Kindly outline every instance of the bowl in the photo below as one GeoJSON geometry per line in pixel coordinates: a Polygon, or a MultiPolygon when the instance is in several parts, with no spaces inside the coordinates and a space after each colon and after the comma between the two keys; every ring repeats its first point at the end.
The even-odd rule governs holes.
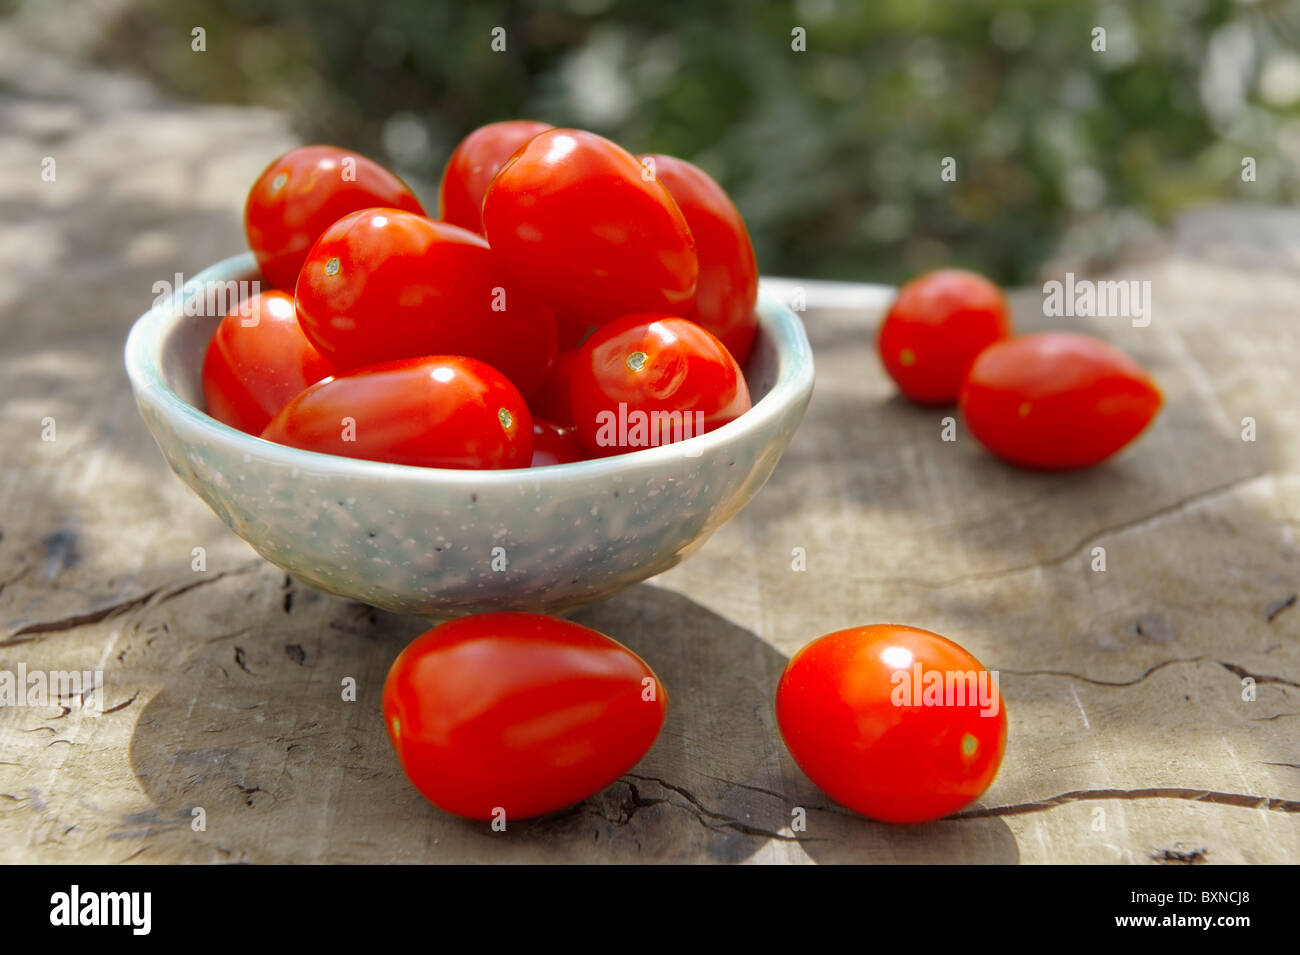
{"type": "Polygon", "coordinates": [[[605,458],[548,467],[508,470],[453,470],[394,465],[300,450],[261,440],[220,423],[202,410],[201,361],[221,315],[187,316],[175,305],[261,279],[251,253],[212,265],[136,321],[126,343],[125,362],[140,413],[172,470],[264,558],[313,587],[386,609],[440,618],[492,609],[559,613],[613,594],[679,564],[743,507],[765,483],[803,417],[813,386],[812,354],[799,317],[764,291],[756,307],[760,329],[746,375],[754,402],[750,411],[716,430],[688,440],[605,458]]]}

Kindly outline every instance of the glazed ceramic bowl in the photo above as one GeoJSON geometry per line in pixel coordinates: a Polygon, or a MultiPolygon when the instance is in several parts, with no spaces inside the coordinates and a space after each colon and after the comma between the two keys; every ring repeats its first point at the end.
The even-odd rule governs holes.
{"type": "MultiPolygon", "coordinates": [[[[747,374],[754,407],[738,419],[712,432],[685,441],[596,460],[539,468],[498,471],[429,469],[360,460],[294,449],[261,440],[220,423],[204,412],[200,373],[204,352],[220,316],[188,317],[169,301],[138,318],[126,342],[125,361],[140,412],[170,466],[234,531],[268,560],[311,586],[390,610],[440,617],[493,609],[559,612],[602,598],[677,565],[742,508],[765,483],[802,418],[814,384],[812,355],[799,317],[763,293],[757,307],[760,329],[747,374]]],[[[221,261],[192,279],[177,295],[184,301],[226,283],[260,279],[251,254],[221,261]]]]}

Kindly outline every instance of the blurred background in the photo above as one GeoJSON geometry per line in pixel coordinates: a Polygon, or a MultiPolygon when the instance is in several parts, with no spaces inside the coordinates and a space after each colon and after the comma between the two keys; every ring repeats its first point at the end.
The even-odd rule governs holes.
{"type": "Polygon", "coordinates": [[[1099,268],[1150,243],[1175,212],[1201,202],[1290,203],[1300,195],[1300,6],[1296,0],[1151,0],[1141,3],[963,0],[719,0],[562,0],[528,3],[379,0],[83,0],[74,15],[53,16],[54,0],[0,0],[0,8],[31,43],[75,52],[91,63],[139,72],[179,100],[265,105],[285,112],[304,141],[333,142],[368,154],[432,189],[456,141],[485,121],[524,117],[594,129],[633,150],[673,153],[702,165],[727,187],[748,221],[765,274],[896,282],[921,269],[951,263],[974,267],[1008,284],[1031,281],[1052,261],[1099,268]],[[190,50],[194,27],[207,31],[204,56],[190,50]],[[956,159],[956,182],[940,180],[943,157],[956,159]],[[495,27],[505,28],[506,53],[490,48],[495,27]],[[1244,158],[1254,159],[1255,181],[1242,181],[1244,158]],[[804,52],[792,50],[796,26],[804,31],[804,52]],[[1105,29],[1105,51],[1095,50],[1097,27],[1105,29]]]}

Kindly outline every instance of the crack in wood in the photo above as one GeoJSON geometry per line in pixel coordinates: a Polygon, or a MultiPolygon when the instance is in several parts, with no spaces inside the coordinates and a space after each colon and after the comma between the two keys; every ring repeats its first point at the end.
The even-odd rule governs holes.
{"type": "Polygon", "coordinates": [[[1104,800],[1134,801],[1148,799],[1173,799],[1241,808],[1258,809],[1291,814],[1300,812],[1300,800],[1289,800],[1273,797],[1198,789],[1171,787],[1156,787],[1130,790],[1108,789],[1080,790],[1064,793],[1033,802],[971,810],[958,813],[948,818],[958,820],[1011,816],[1041,812],[1074,802],[1104,800]]]}
{"type": "Polygon", "coordinates": [[[96,623],[128,613],[146,604],[157,606],[200,587],[215,583],[229,576],[245,573],[262,563],[258,561],[236,569],[220,572],[212,576],[177,587],[160,586],[141,595],[121,600],[101,608],[52,620],[35,622],[21,627],[11,632],[8,638],[0,641],[0,648],[19,645],[37,640],[46,634],[71,630],[96,623]]]}

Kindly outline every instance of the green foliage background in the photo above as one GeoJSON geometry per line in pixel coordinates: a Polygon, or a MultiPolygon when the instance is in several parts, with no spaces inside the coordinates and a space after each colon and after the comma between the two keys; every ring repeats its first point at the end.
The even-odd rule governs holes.
{"type": "Polygon", "coordinates": [[[1054,253],[1101,261],[1190,203],[1211,200],[1291,202],[1300,191],[1300,4],[1293,0],[1154,0],[1126,3],[964,0],[806,0],[796,4],[751,0],[575,0],[534,3],[403,0],[135,0],[101,41],[99,57],[144,70],[176,93],[197,99],[269,104],[289,111],[305,140],[337,142],[390,162],[401,172],[434,182],[457,139],[482,122],[524,116],[594,129],[635,150],[675,153],[704,165],[730,190],[750,225],[764,273],[887,280],[953,261],[1011,282],[1023,280],[1054,253]],[[941,182],[940,162],[947,155],[957,160],[957,182],[941,182]],[[194,26],[206,29],[206,53],[190,51],[194,26]],[[1242,159],[1256,160],[1258,181],[1242,182],[1242,159]],[[491,50],[493,28],[505,28],[506,53],[491,50]],[[791,50],[795,27],[806,30],[806,52],[791,50]],[[1096,27],[1106,29],[1106,52],[1091,49],[1096,27]]]}

